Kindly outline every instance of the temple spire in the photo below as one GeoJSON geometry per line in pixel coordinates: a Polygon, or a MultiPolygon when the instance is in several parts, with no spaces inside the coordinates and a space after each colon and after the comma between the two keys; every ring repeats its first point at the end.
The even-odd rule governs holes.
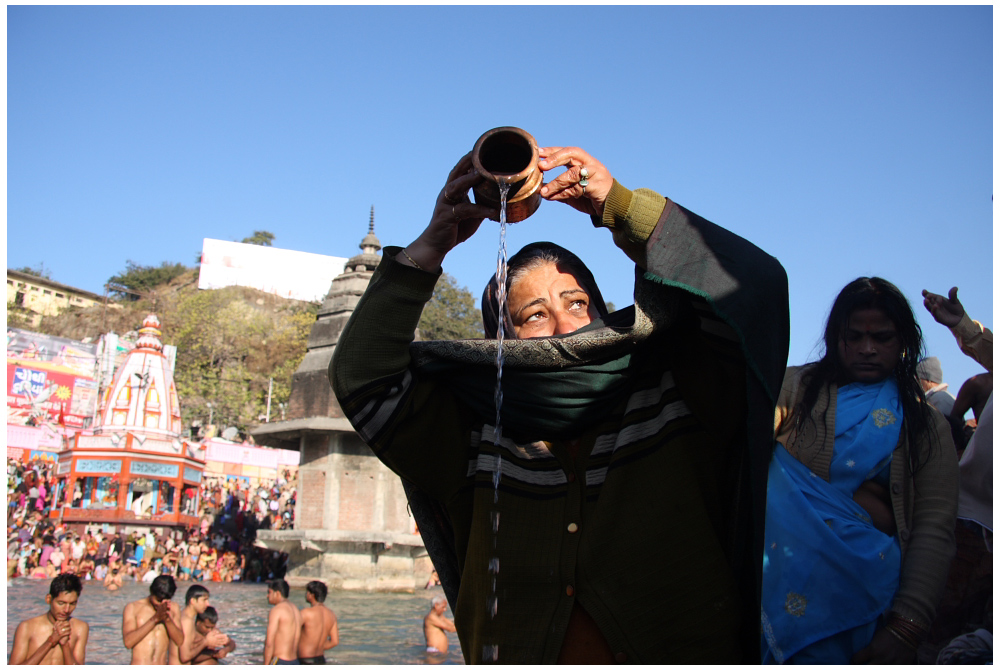
{"type": "Polygon", "coordinates": [[[369,225],[367,233],[359,245],[362,253],[348,260],[345,266],[345,272],[356,271],[373,271],[377,266],[381,259],[379,252],[382,248],[380,242],[374,232],[374,205],[372,205],[370,211],[369,225]]]}

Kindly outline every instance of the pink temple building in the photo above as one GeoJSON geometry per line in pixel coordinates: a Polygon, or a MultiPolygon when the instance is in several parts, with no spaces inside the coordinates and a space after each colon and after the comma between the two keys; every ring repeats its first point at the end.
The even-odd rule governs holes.
{"type": "Polygon", "coordinates": [[[170,360],[164,355],[159,320],[152,313],[144,320],[136,345],[116,372],[113,381],[104,392],[93,429],[78,431],[67,450],[59,454],[56,472],[58,479],[57,496],[66,502],[60,509],[51,513],[69,523],[97,523],[137,525],[192,526],[198,522],[199,486],[206,465],[203,445],[182,439],[181,414],[170,360]]]}

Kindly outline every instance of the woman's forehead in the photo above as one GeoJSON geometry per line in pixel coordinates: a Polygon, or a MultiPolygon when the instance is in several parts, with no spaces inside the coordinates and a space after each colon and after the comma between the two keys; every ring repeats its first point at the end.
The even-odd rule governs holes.
{"type": "Polygon", "coordinates": [[[552,262],[547,262],[522,272],[510,289],[513,291],[520,287],[536,291],[547,289],[554,285],[558,285],[562,288],[568,289],[574,287],[587,292],[584,284],[576,274],[564,267],[552,262]]]}

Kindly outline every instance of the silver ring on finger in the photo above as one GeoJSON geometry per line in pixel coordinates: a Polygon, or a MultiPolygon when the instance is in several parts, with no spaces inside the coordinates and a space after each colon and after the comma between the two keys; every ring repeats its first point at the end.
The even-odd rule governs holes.
{"type": "Polygon", "coordinates": [[[586,167],[581,167],[579,174],[579,178],[578,183],[585,188],[589,183],[590,174],[586,167]]]}
{"type": "Polygon", "coordinates": [[[455,221],[459,221],[460,220],[456,213],[455,209],[456,205],[452,205],[452,217],[455,221]]]}

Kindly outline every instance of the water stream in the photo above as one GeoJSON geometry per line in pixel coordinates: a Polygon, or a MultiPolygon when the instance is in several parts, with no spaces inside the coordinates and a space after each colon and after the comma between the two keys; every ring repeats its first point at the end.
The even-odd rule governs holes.
{"type": "MultiPolygon", "coordinates": [[[[325,603],[338,617],[340,644],[325,654],[329,663],[377,665],[464,663],[457,635],[448,632],[449,647],[446,654],[427,654],[423,631],[423,618],[430,610],[432,597],[443,594],[440,587],[411,593],[363,593],[331,590],[325,603]]],[[[211,591],[211,603],[219,613],[218,628],[237,642],[237,649],[225,659],[230,665],[262,664],[268,612],[269,608],[265,584],[203,583],[211,591]]],[[[129,664],[131,652],[124,647],[121,634],[122,612],[126,604],[149,595],[148,584],[128,582],[119,591],[109,592],[100,585],[87,581],[74,616],[91,626],[85,658],[88,664],[129,664]]],[[[43,614],[47,609],[44,598],[48,592],[49,580],[32,580],[20,578],[12,581],[7,588],[7,655],[11,651],[15,629],[20,621],[43,614]]],[[[299,608],[307,607],[304,588],[292,588],[289,600],[299,608]]],[[[174,602],[183,603],[184,593],[192,582],[179,582],[174,602]]]]}
{"type": "MultiPolygon", "coordinates": [[[[504,358],[503,344],[506,333],[507,289],[506,206],[510,185],[502,180],[499,184],[500,198],[500,235],[496,274],[497,278],[498,320],[497,340],[498,344],[496,360],[497,375],[495,391],[495,412],[494,445],[496,456],[493,476],[494,494],[493,500],[494,508],[491,513],[494,553],[497,548],[497,542],[500,520],[498,498],[502,467],[500,448],[502,433],[501,411],[503,398],[502,381],[504,358]]],[[[496,617],[498,609],[498,598],[496,592],[496,584],[499,571],[499,558],[494,555],[487,566],[491,576],[491,593],[488,603],[488,607],[491,620],[496,617]]],[[[495,644],[486,644],[483,649],[483,662],[497,662],[499,657],[499,646],[495,644]]]]}

